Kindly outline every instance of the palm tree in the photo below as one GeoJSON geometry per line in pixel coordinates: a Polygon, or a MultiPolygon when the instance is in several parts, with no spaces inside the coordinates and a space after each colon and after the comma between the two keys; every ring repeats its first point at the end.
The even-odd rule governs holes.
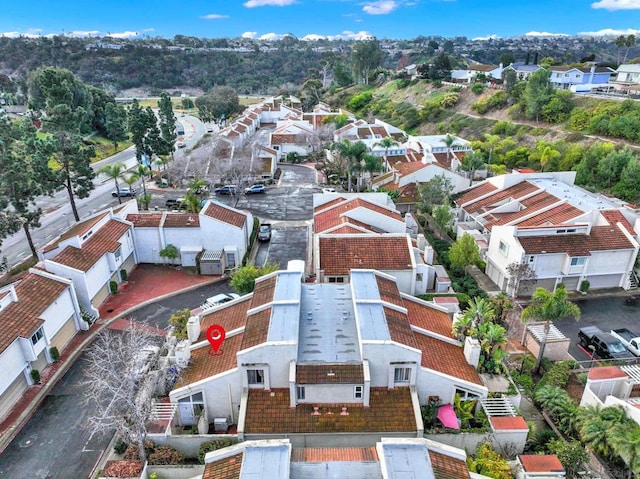
{"type": "Polygon", "coordinates": [[[352,142],[348,139],[344,139],[340,142],[336,142],[331,145],[331,150],[338,153],[341,158],[346,159],[347,163],[348,187],[348,191],[352,192],[352,173],[355,171],[363,171],[370,168],[372,164],[376,164],[377,160],[374,156],[370,154],[367,145],[360,141],[352,142]]]}
{"type": "Polygon", "coordinates": [[[150,170],[146,165],[138,164],[134,172],[134,174],[137,178],[141,180],[142,185],[143,189],[143,193],[146,197],[147,193],[146,188],[146,176],[150,174],[150,170]]]}
{"type": "Polygon", "coordinates": [[[447,160],[451,159],[450,158],[450,154],[452,153],[452,148],[454,145],[456,141],[456,137],[455,136],[450,134],[446,134],[446,136],[440,141],[442,142],[446,145],[447,149],[447,160]]]}
{"type": "Polygon", "coordinates": [[[472,329],[476,329],[481,324],[485,322],[491,322],[495,317],[495,313],[488,299],[480,297],[475,297],[469,301],[469,305],[463,313],[463,317],[467,316],[472,318],[472,329]]]}
{"type": "Polygon", "coordinates": [[[620,50],[626,43],[626,37],[623,35],[621,35],[616,38],[615,43],[615,44],[617,48],[617,59],[616,64],[620,66],[620,50]]]}
{"type": "Polygon", "coordinates": [[[485,134],[485,141],[487,145],[489,148],[488,165],[491,165],[492,155],[494,149],[500,140],[500,136],[498,135],[489,134],[485,134]]]}
{"type": "Polygon", "coordinates": [[[463,171],[469,172],[470,186],[473,184],[473,181],[476,171],[485,167],[486,165],[482,153],[474,151],[463,156],[460,164],[459,169],[463,171]]]}
{"type": "Polygon", "coordinates": [[[630,48],[634,46],[636,42],[636,38],[634,34],[630,34],[625,37],[624,42],[624,46],[626,47],[624,56],[622,61],[623,65],[626,62],[627,58],[630,48]]]}
{"type": "Polygon", "coordinates": [[[388,150],[392,147],[398,145],[398,143],[393,137],[389,136],[373,144],[375,145],[372,146],[380,146],[384,148],[385,149],[384,158],[384,162],[387,166],[388,165],[387,158],[388,154],[388,150]]]}
{"type": "Polygon", "coordinates": [[[640,426],[634,423],[629,422],[629,424],[620,424],[616,425],[610,438],[611,447],[615,453],[621,457],[629,469],[627,478],[631,478],[634,471],[640,471],[640,426]]]}
{"type": "Polygon", "coordinates": [[[120,195],[120,189],[118,179],[122,179],[125,177],[123,175],[126,170],[124,163],[115,163],[110,165],[106,165],[100,169],[100,172],[106,175],[109,179],[113,179],[115,183],[117,196],[120,204],[123,202],[120,195]]]}
{"type": "Polygon", "coordinates": [[[536,372],[539,372],[540,367],[546,344],[549,331],[553,321],[571,316],[577,321],[580,317],[581,312],[578,306],[567,300],[567,293],[564,285],[560,284],[554,292],[550,292],[543,288],[537,288],[531,298],[531,304],[524,309],[521,316],[521,320],[525,323],[532,320],[544,321],[544,329],[542,342],[538,356],[536,366],[536,372]]]}
{"type": "Polygon", "coordinates": [[[622,406],[607,407],[599,410],[597,414],[593,414],[588,417],[583,412],[578,423],[580,436],[583,442],[590,447],[592,451],[602,455],[610,459],[615,452],[612,446],[616,441],[614,437],[621,427],[627,426],[632,423],[627,416],[622,406]]]}

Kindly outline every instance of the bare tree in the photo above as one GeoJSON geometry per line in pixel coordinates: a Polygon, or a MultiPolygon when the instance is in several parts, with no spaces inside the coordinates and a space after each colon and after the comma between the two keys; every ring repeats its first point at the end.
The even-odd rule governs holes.
{"type": "Polygon", "coordinates": [[[514,297],[521,295],[527,295],[535,284],[537,279],[536,271],[527,263],[523,263],[513,262],[508,265],[506,269],[509,276],[508,285],[507,283],[508,292],[514,297]]]}
{"type": "Polygon", "coordinates": [[[143,356],[145,351],[150,351],[156,337],[147,326],[130,318],[128,329],[124,332],[106,329],[99,334],[87,353],[87,362],[85,370],[86,378],[82,385],[85,392],[84,403],[93,408],[88,418],[87,426],[94,433],[108,433],[115,430],[118,435],[137,447],[140,460],[145,460],[144,442],[147,435],[147,424],[150,419],[153,408],[152,401],[139,395],[141,370],[142,361],[150,361],[157,358],[143,356]]]}

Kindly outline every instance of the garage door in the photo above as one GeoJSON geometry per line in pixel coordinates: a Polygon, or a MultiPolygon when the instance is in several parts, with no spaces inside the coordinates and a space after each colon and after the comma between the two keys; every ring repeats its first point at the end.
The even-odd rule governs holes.
{"type": "Polygon", "coordinates": [[[99,308],[108,296],[109,294],[109,283],[106,283],[98,292],[91,301],[92,304],[96,309],[100,309],[99,308]]]}
{"type": "Polygon", "coordinates": [[[576,291],[578,289],[578,285],[580,278],[581,277],[563,277],[562,282],[565,286],[566,290],[570,292],[572,291],[576,291]]]}
{"type": "Polygon", "coordinates": [[[31,363],[31,368],[37,370],[41,373],[45,367],[47,367],[48,364],[46,356],[44,349],[38,356],[36,360],[32,362],[31,363]]]}
{"type": "Polygon", "coordinates": [[[2,419],[9,411],[29,386],[25,375],[21,372],[2,395],[0,397],[0,419],[2,419]]]}
{"type": "MultiPolygon", "coordinates": [[[[543,288],[547,290],[548,291],[553,291],[556,282],[555,278],[547,278],[545,279],[538,279],[536,282],[535,287],[538,288],[543,288]]],[[[534,288],[533,287],[531,292],[533,292],[534,288]]]]}
{"type": "Polygon", "coordinates": [[[610,275],[605,275],[591,276],[586,279],[590,282],[590,288],[593,289],[603,288],[618,287],[621,279],[621,274],[612,274],[610,275]]]}
{"type": "Polygon", "coordinates": [[[51,342],[51,346],[55,346],[59,352],[62,352],[64,348],[68,343],[76,334],[76,330],[74,322],[72,317],[68,319],[68,320],[53,338],[51,342]]]}

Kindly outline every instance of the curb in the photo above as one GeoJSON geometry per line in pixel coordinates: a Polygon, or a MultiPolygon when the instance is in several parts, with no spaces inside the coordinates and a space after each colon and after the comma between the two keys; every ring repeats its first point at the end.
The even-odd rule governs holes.
{"type": "Polygon", "coordinates": [[[143,302],[118,314],[111,318],[106,319],[101,323],[97,323],[98,327],[87,336],[63,363],[59,369],[52,375],[44,386],[40,390],[33,400],[22,412],[12,426],[7,429],[6,433],[0,436],[0,455],[15,438],[33,415],[35,411],[53,388],[84,351],[88,345],[90,345],[98,334],[116,320],[137,310],[152,303],[187,292],[194,290],[200,287],[212,284],[226,280],[229,277],[225,275],[213,280],[190,286],[143,302]]]}

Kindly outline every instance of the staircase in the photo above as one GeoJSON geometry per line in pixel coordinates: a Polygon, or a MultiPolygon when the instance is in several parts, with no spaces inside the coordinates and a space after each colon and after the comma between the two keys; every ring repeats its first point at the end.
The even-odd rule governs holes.
{"type": "Polygon", "coordinates": [[[636,289],[639,287],[639,283],[638,278],[635,273],[634,271],[630,271],[627,283],[627,288],[624,289],[629,290],[636,289]]]}

